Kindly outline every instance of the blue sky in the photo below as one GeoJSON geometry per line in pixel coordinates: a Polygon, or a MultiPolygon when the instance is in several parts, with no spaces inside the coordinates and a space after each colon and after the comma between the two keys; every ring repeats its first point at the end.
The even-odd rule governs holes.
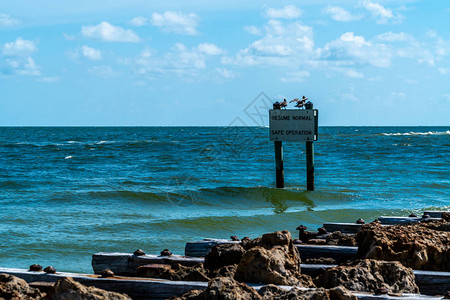
{"type": "Polygon", "coordinates": [[[320,125],[450,125],[450,1],[379,1],[375,0],[347,1],[188,1],[58,1],[18,1],[0,0],[0,125],[13,126],[36,125],[150,125],[263,125],[249,114],[263,97],[266,102],[308,96],[320,113],[320,125]]]}

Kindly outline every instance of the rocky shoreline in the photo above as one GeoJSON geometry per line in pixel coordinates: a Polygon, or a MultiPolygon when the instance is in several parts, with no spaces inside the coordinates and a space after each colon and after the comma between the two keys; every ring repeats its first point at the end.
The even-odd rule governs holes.
{"type": "MultiPolygon", "coordinates": [[[[304,228],[300,228],[299,239],[293,239],[289,231],[280,231],[269,233],[254,239],[245,238],[241,240],[234,237],[235,242],[214,246],[206,256],[203,263],[187,266],[180,264],[148,264],[137,267],[136,275],[140,277],[168,279],[174,281],[199,281],[208,282],[205,290],[192,290],[184,295],[171,297],[171,299],[332,299],[357,299],[354,292],[366,292],[377,295],[392,295],[401,298],[403,294],[420,293],[413,270],[450,271],[450,214],[444,212],[441,219],[430,219],[410,224],[382,226],[378,221],[362,225],[357,234],[351,235],[338,232],[328,233],[322,229],[315,233],[309,232],[304,228]],[[314,278],[301,272],[301,254],[294,244],[333,245],[358,246],[356,259],[327,268],[314,278]],[[265,286],[256,290],[254,284],[265,286]]],[[[54,285],[36,290],[10,275],[0,275],[0,298],[11,299],[75,299],[61,297],[56,291],[62,292],[61,285],[72,289],[79,299],[131,299],[127,296],[103,291],[92,291],[76,282],[59,281],[54,285]],[[93,292],[96,296],[86,296],[93,292]]],[[[335,264],[333,260],[326,256],[307,263],[322,263],[335,264]]],[[[450,298],[450,293],[437,288],[435,294],[450,298]]],[[[102,277],[115,278],[113,272],[106,270],[102,277]]],[[[143,251],[136,251],[135,256],[146,255],[143,251]]],[[[172,256],[168,250],[161,255],[172,256]]]]}

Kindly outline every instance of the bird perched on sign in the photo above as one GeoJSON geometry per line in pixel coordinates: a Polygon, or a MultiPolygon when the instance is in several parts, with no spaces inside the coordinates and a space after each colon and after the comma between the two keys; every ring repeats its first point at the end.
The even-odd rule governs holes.
{"type": "Polygon", "coordinates": [[[305,104],[307,99],[308,99],[307,97],[303,96],[302,99],[300,99],[296,98],[290,101],[290,103],[295,101],[296,102],[297,102],[295,106],[296,107],[300,108],[304,107],[305,104]]]}
{"type": "Polygon", "coordinates": [[[288,104],[285,98],[280,104],[280,108],[282,109],[283,107],[285,110],[288,104]]]}

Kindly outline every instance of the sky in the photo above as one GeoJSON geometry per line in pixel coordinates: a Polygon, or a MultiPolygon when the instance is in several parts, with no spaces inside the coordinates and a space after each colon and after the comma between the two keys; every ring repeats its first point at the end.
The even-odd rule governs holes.
{"type": "Polygon", "coordinates": [[[223,126],[232,125],[267,126],[267,111],[273,102],[307,96],[319,113],[319,125],[326,126],[450,126],[450,1],[373,0],[329,1],[258,1],[242,0],[156,1],[140,0],[80,1],[0,0],[0,126],[223,126]]]}

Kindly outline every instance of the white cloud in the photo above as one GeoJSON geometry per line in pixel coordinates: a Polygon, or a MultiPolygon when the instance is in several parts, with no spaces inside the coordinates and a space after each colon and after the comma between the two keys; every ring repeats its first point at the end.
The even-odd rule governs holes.
{"type": "Polygon", "coordinates": [[[375,18],[377,23],[382,24],[384,24],[390,21],[398,22],[399,21],[403,19],[403,16],[399,14],[394,14],[392,10],[386,8],[380,4],[378,3],[372,2],[369,0],[365,0],[362,2],[362,6],[371,13],[371,15],[375,18]]]}
{"type": "Polygon", "coordinates": [[[338,39],[327,43],[321,51],[321,58],[326,60],[339,61],[348,65],[363,64],[368,64],[379,67],[389,67],[391,64],[391,60],[393,55],[389,48],[385,45],[380,43],[376,44],[365,40],[364,36],[355,36],[353,32],[346,32],[338,39]]]}
{"type": "Polygon", "coordinates": [[[327,6],[327,7],[323,9],[323,13],[330,15],[332,19],[336,20],[334,21],[347,22],[361,19],[363,17],[361,16],[353,16],[351,13],[344,9],[340,7],[336,6],[327,6]]]}
{"type": "Polygon", "coordinates": [[[192,13],[190,14],[184,14],[180,12],[167,11],[162,14],[157,13],[153,13],[151,17],[151,21],[152,25],[162,28],[164,31],[173,32],[178,34],[193,35],[197,35],[198,33],[197,28],[199,19],[198,16],[192,13]]]}
{"type": "Polygon", "coordinates": [[[267,8],[265,12],[266,17],[268,18],[275,19],[292,19],[300,17],[302,13],[302,11],[298,8],[292,5],[287,5],[282,8],[278,9],[274,8],[267,8]]]}
{"type": "Polygon", "coordinates": [[[7,73],[15,74],[19,75],[38,76],[41,74],[39,70],[39,68],[31,57],[21,58],[23,57],[19,57],[17,58],[9,58],[5,60],[6,63],[8,67],[7,73]]]}
{"type": "Polygon", "coordinates": [[[102,55],[101,51],[87,46],[85,45],[84,44],[81,48],[81,52],[83,56],[84,57],[88,59],[97,61],[102,59],[102,55]]]}
{"type": "Polygon", "coordinates": [[[200,52],[205,54],[208,55],[216,55],[223,54],[225,51],[217,46],[213,44],[207,43],[202,43],[197,46],[197,48],[200,52]]]}
{"type": "Polygon", "coordinates": [[[397,33],[387,32],[376,36],[375,39],[382,41],[393,42],[401,42],[414,41],[414,38],[410,35],[403,32],[399,33],[397,33]]]}
{"type": "Polygon", "coordinates": [[[20,21],[17,19],[7,14],[0,13],[0,26],[8,27],[13,26],[20,24],[20,21]]]}
{"type": "Polygon", "coordinates": [[[233,71],[223,68],[215,68],[216,72],[224,78],[227,79],[231,79],[236,77],[237,75],[237,73],[233,71]]]}
{"type": "Polygon", "coordinates": [[[450,100],[450,94],[442,94],[442,97],[448,100],[449,102],[450,100]]]}
{"type": "Polygon", "coordinates": [[[244,30],[251,34],[256,35],[261,35],[262,33],[260,29],[255,26],[251,25],[253,26],[246,26],[245,25],[244,30]]]}
{"type": "Polygon", "coordinates": [[[310,72],[306,71],[296,71],[292,72],[288,72],[286,75],[286,77],[282,77],[280,80],[280,81],[289,83],[290,82],[303,82],[306,78],[310,76],[310,72]]]}
{"type": "Polygon", "coordinates": [[[269,20],[267,24],[260,31],[265,33],[262,38],[253,42],[246,48],[241,50],[233,57],[224,57],[221,61],[225,64],[252,65],[267,65],[288,66],[293,67],[311,58],[315,55],[314,50],[313,32],[311,27],[305,26],[298,22],[293,22],[285,24],[278,20],[269,20]]]}
{"type": "Polygon", "coordinates": [[[132,25],[137,27],[144,26],[148,24],[148,19],[144,17],[140,16],[138,17],[133,18],[130,22],[132,25]]]}
{"type": "Polygon", "coordinates": [[[131,30],[126,30],[119,26],[115,26],[109,23],[104,21],[99,24],[94,26],[95,25],[82,26],[82,35],[86,37],[103,41],[114,42],[139,42],[140,40],[139,36],[135,32],[131,30]]]}
{"type": "Polygon", "coordinates": [[[22,37],[18,37],[15,42],[6,43],[3,48],[3,55],[8,56],[28,56],[30,55],[37,50],[36,44],[32,41],[28,40],[24,40],[22,37]]]}
{"type": "Polygon", "coordinates": [[[169,52],[159,56],[156,51],[147,47],[143,49],[137,57],[121,60],[121,63],[132,67],[134,72],[138,77],[148,79],[153,79],[161,77],[161,75],[174,75],[188,81],[193,81],[199,78],[204,78],[212,81],[220,75],[220,78],[231,78],[236,75],[231,71],[224,69],[220,69],[216,68],[213,72],[208,72],[207,67],[207,62],[216,56],[224,53],[224,50],[213,44],[207,43],[203,43],[191,48],[186,47],[184,44],[176,43],[169,52]]]}

